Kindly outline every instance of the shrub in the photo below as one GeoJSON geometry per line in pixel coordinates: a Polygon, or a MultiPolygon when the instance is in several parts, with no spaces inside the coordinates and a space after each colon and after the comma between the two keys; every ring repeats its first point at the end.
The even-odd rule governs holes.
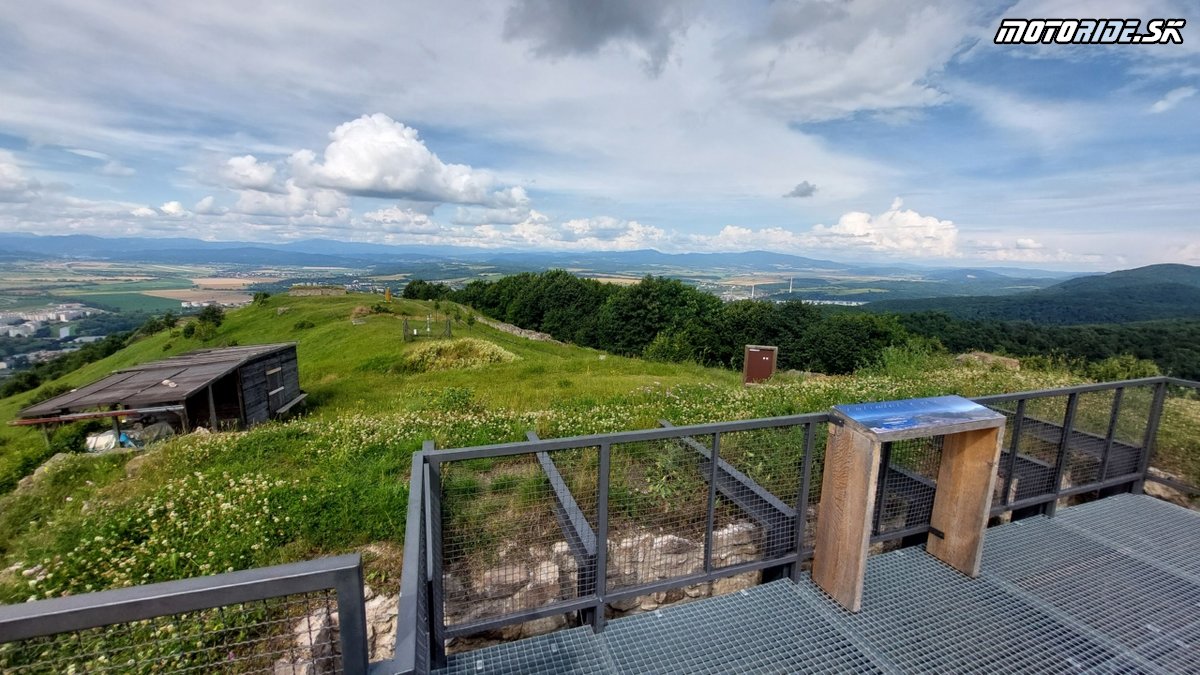
{"type": "Polygon", "coordinates": [[[309,320],[302,320],[297,322],[293,326],[293,330],[303,330],[315,327],[315,323],[309,320]]]}
{"type": "Polygon", "coordinates": [[[223,309],[217,305],[206,305],[197,315],[197,319],[200,323],[212,325],[214,328],[220,326],[223,322],[225,317],[223,309]]]}
{"type": "Polygon", "coordinates": [[[498,363],[514,362],[518,357],[510,352],[490,342],[473,338],[462,338],[454,340],[434,342],[420,345],[408,351],[405,355],[401,366],[406,373],[421,373],[461,369],[471,369],[498,363]]]}
{"type": "Polygon", "coordinates": [[[193,322],[184,326],[182,330],[182,336],[187,339],[191,339],[195,335],[196,331],[196,324],[193,322]]]}

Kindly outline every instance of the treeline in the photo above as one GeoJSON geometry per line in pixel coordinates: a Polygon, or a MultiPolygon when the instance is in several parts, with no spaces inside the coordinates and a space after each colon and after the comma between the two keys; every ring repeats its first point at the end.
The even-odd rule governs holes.
{"type": "Polygon", "coordinates": [[[541,273],[522,273],[491,282],[473,281],[460,291],[422,281],[412,281],[404,291],[404,297],[414,299],[451,299],[501,321],[550,334],[557,339],[625,355],[664,361],[687,361],[741,369],[745,344],[768,344],[780,347],[779,368],[830,373],[848,373],[874,362],[885,347],[906,343],[910,336],[893,317],[858,314],[827,314],[815,306],[799,302],[740,301],[728,303],[676,280],[648,276],[633,285],[621,286],[580,278],[560,269],[541,273]]]}
{"type": "Polygon", "coordinates": [[[915,335],[936,339],[952,352],[980,350],[1010,354],[1016,356],[1042,356],[1098,362],[1110,357],[1127,354],[1156,363],[1162,372],[1189,379],[1200,379],[1200,320],[1175,320],[1117,324],[1070,326],[1039,325],[1029,322],[957,319],[939,311],[899,315],[899,320],[906,330],[915,335]]]}

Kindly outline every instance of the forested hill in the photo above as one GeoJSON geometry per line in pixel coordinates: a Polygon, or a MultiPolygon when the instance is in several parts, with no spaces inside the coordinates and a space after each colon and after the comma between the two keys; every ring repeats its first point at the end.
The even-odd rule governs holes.
{"type": "Polygon", "coordinates": [[[885,313],[903,313],[937,311],[962,319],[1018,320],[1058,325],[1132,322],[1200,317],[1200,267],[1178,264],[1159,264],[1101,275],[1076,278],[1046,288],[1013,295],[996,297],[984,296],[932,298],[916,300],[878,301],[865,306],[869,311],[885,313]]]}

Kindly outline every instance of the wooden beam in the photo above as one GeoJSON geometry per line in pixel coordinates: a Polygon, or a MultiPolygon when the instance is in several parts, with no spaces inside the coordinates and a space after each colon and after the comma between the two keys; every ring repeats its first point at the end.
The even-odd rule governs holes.
{"type": "Polygon", "coordinates": [[[214,432],[218,431],[217,426],[218,422],[212,385],[210,384],[207,388],[207,395],[209,407],[210,421],[210,431],[214,432]]]}
{"type": "Polygon", "coordinates": [[[849,611],[856,612],[861,609],[865,570],[872,525],[882,443],[852,427],[830,423],[826,450],[820,504],[817,523],[812,576],[814,582],[849,611]]]}
{"type": "Polygon", "coordinates": [[[962,432],[945,436],[930,524],[931,530],[926,547],[929,553],[971,578],[979,576],[984,534],[990,510],[1002,442],[1001,428],[991,428],[962,432]]]}

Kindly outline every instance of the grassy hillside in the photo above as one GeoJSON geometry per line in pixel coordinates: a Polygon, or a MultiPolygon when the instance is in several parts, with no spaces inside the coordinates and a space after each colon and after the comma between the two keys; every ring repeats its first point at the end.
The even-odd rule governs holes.
{"type": "MultiPolygon", "coordinates": [[[[295,560],[368,547],[368,582],[393,584],[400,557],[411,455],[428,438],[445,447],[520,440],[529,429],[548,437],[650,427],[661,417],[683,424],[816,411],[839,403],[955,393],[971,395],[1063,385],[1078,380],[1068,374],[955,366],[949,357],[890,352],[880,365],[852,376],[781,377],[767,387],[743,388],[736,373],[686,365],[649,363],[570,346],[525,340],[481,326],[454,329],[502,349],[517,358],[472,369],[411,373],[416,364],[453,361],[456,354],[440,354],[418,362],[410,357],[430,342],[401,343],[398,318],[385,314],[369,314],[362,325],[351,324],[351,313],[378,297],[272,298],[268,304],[232,312],[208,345],[297,340],[303,387],[312,394],[311,413],[287,422],[266,424],[246,432],[187,435],[138,453],[61,455],[46,465],[29,484],[0,497],[0,598],[5,603],[295,560]]],[[[63,379],[76,386],[122,366],[206,346],[164,331],[63,379]]],[[[6,428],[4,454],[37,447],[38,435],[6,428]]],[[[493,490],[490,460],[480,460],[475,488],[493,490]]],[[[399,302],[393,308],[420,316],[433,310],[427,303],[399,302]]],[[[30,396],[0,402],[0,416],[10,417],[30,396]]]]}
{"type": "Polygon", "coordinates": [[[869,311],[906,313],[929,311],[944,312],[956,318],[969,319],[1017,320],[1056,325],[1115,323],[1197,317],[1200,313],[1200,267],[1172,264],[1164,264],[1073,279],[1042,289],[1001,297],[982,296],[933,298],[874,302],[867,306],[869,311]]]}
{"type": "MultiPolygon", "coordinates": [[[[519,411],[540,409],[561,398],[601,399],[646,385],[674,385],[699,382],[731,385],[739,381],[736,373],[690,365],[654,363],[606,355],[594,350],[546,342],[537,342],[507,334],[478,323],[468,328],[464,321],[453,326],[454,335],[484,339],[516,355],[514,362],[490,366],[486,372],[466,370],[411,374],[394,373],[405,352],[427,341],[404,343],[401,338],[402,316],[407,315],[423,329],[425,315],[452,311],[452,303],[442,303],[438,311],[429,302],[397,301],[389,306],[395,314],[367,314],[362,325],[351,324],[351,313],[379,303],[379,296],[351,295],[330,297],[273,297],[264,306],[253,306],[230,312],[214,339],[203,341],[166,331],[138,341],[122,351],[26,394],[0,399],[0,422],[13,420],[18,410],[52,387],[78,387],[120,368],[202,348],[225,345],[297,341],[302,388],[309,392],[309,408],[318,416],[339,415],[351,411],[369,414],[426,407],[446,393],[470,389],[480,405],[519,411]]],[[[32,429],[0,426],[0,492],[7,491],[18,478],[31,472],[49,454],[42,436],[32,429]]]]}

